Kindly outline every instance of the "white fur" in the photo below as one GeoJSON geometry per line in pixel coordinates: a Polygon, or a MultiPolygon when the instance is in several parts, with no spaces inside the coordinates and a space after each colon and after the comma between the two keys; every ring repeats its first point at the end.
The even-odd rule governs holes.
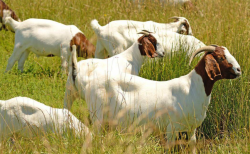
{"type": "MultiPolygon", "coordinates": [[[[138,75],[141,67],[146,57],[141,55],[139,48],[139,43],[136,41],[132,46],[125,51],[119,54],[107,59],[95,59],[97,58],[91,59],[83,60],[77,63],[75,55],[71,55],[69,65],[69,72],[68,79],[66,85],[66,90],[64,100],[64,106],[70,110],[72,104],[77,97],[82,97],[80,98],[85,99],[85,88],[88,87],[89,82],[93,77],[97,76],[98,78],[97,82],[104,79],[110,75],[115,74],[119,74],[124,73],[138,75]],[[75,82],[72,77],[75,74],[77,74],[75,82]],[[72,60],[74,64],[75,72],[72,68],[72,60]]],[[[160,43],[158,43],[156,52],[163,57],[164,51],[160,43]]],[[[152,35],[157,39],[158,39],[157,35],[152,35]]],[[[73,46],[73,51],[75,50],[75,46],[73,46]]],[[[76,52],[72,52],[73,54],[76,52]]]]}
{"type": "Polygon", "coordinates": [[[163,33],[159,37],[159,43],[160,41],[163,47],[166,52],[166,54],[169,54],[176,51],[181,51],[185,52],[187,56],[191,56],[192,52],[195,51],[200,48],[206,45],[201,41],[193,36],[180,34],[168,31],[169,32],[163,33]]]}
{"type": "MultiPolygon", "coordinates": [[[[146,79],[126,73],[114,73],[100,77],[98,73],[92,75],[91,79],[88,80],[88,85],[83,87],[84,83],[80,80],[76,80],[77,87],[80,91],[77,93],[85,94],[85,99],[90,112],[90,117],[93,123],[95,122],[102,124],[103,121],[117,119],[119,124],[120,125],[126,125],[138,119],[138,124],[145,124],[149,122],[155,123],[158,126],[167,132],[167,138],[169,142],[174,141],[177,133],[187,131],[192,150],[196,141],[195,132],[196,128],[201,125],[205,118],[209,103],[210,103],[211,95],[207,96],[205,91],[203,79],[195,70],[193,70],[186,75],[167,81],[154,81],[146,79]],[[119,116],[121,112],[123,112],[123,116],[119,116]]],[[[240,66],[232,55],[230,61],[233,66],[237,68],[240,66]]],[[[84,77],[80,72],[76,74],[79,79],[84,77]]],[[[240,72],[236,71],[235,74],[240,75],[240,72]]],[[[228,50],[224,53],[230,54],[228,50]]]]}
{"type": "Polygon", "coordinates": [[[42,132],[52,132],[61,134],[67,130],[74,131],[78,137],[81,134],[87,135],[91,135],[89,129],[82,123],[70,112],[66,109],[58,109],[47,106],[32,99],[25,97],[16,97],[9,100],[4,101],[0,101],[0,120],[1,124],[0,129],[0,142],[9,137],[14,133],[18,132],[22,136],[26,137],[31,136],[42,134],[42,132]]]}
{"type": "MultiPolygon", "coordinates": [[[[14,20],[10,17],[5,15],[3,20],[5,24],[11,28],[15,33],[15,43],[13,52],[11,56],[8,61],[8,66],[7,64],[6,72],[10,70],[13,66],[16,61],[18,61],[18,69],[23,71],[23,67],[26,59],[27,59],[30,52],[31,51],[38,56],[46,56],[52,54],[61,58],[62,64],[61,62],[62,69],[66,71],[68,68],[68,61],[70,53],[70,42],[74,35],[78,33],[82,33],[76,26],[72,25],[65,25],[54,21],[43,19],[28,19],[22,22],[18,22],[14,20]]],[[[8,10],[3,10],[6,12],[3,14],[7,14],[8,10]]]]}
{"type": "MultiPolygon", "coordinates": [[[[160,37],[167,35],[169,31],[177,32],[179,33],[182,31],[187,31],[184,26],[183,24],[186,20],[187,21],[189,25],[189,35],[192,35],[192,32],[191,27],[187,19],[183,17],[179,17],[179,19],[177,22],[173,22],[168,24],[158,23],[151,21],[144,22],[128,20],[121,20],[113,21],[108,24],[104,26],[99,25],[97,20],[92,20],[91,24],[92,28],[95,32],[98,38],[96,46],[95,57],[98,58],[105,58],[107,55],[107,53],[103,53],[107,50],[109,56],[112,56],[118,54],[122,52],[132,45],[141,35],[136,34],[143,30],[147,30],[155,33],[160,37]]],[[[167,50],[169,50],[168,47],[167,50]]]]}

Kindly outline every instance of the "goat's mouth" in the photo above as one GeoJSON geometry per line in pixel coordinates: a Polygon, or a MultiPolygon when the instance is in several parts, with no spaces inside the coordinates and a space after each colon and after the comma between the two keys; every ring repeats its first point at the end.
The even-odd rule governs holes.
{"type": "Polygon", "coordinates": [[[230,78],[235,79],[235,78],[239,78],[241,74],[230,73],[230,78]]]}
{"type": "Polygon", "coordinates": [[[158,58],[159,57],[161,58],[165,56],[161,54],[158,54],[158,58]]]}

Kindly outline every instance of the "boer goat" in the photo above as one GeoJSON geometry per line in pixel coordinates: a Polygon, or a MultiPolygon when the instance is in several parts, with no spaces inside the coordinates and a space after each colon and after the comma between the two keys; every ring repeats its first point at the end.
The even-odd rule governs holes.
{"type": "MultiPolygon", "coordinates": [[[[140,124],[145,124],[151,122],[159,126],[162,130],[166,131],[168,142],[171,143],[176,139],[176,133],[181,132],[188,132],[189,143],[193,153],[195,153],[195,147],[196,139],[195,132],[197,127],[201,125],[205,118],[207,109],[210,102],[212,89],[215,82],[222,79],[235,79],[241,75],[241,71],[240,66],[234,57],[230,53],[226,47],[214,46],[207,46],[199,49],[191,56],[190,64],[195,56],[200,53],[206,51],[203,57],[192,71],[186,75],[167,81],[154,81],[146,79],[133,75],[122,73],[114,73],[101,78],[95,77],[89,81],[88,86],[81,87],[84,83],[78,80],[77,81],[79,92],[83,94],[83,88],[84,90],[85,98],[90,114],[91,121],[100,125],[102,125],[104,121],[118,119],[118,123],[123,126],[138,120],[140,124]],[[121,112],[124,114],[119,114],[121,112]]],[[[73,71],[78,78],[83,78],[81,74],[77,73],[76,67],[72,67],[73,71]]],[[[72,66],[80,66],[74,59],[72,66]]]]}
{"type": "MultiPolygon", "coordinates": [[[[131,74],[138,75],[141,67],[144,62],[146,56],[150,58],[159,57],[163,57],[164,51],[160,44],[157,40],[157,35],[153,35],[146,32],[140,32],[145,34],[139,38],[132,46],[125,51],[119,54],[107,59],[91,59],[83,60],[77,63],[77,59],[76,59],[75,55],[71,55],[69,66],[69,72],[68,79],[66,84],[66,88],[64,100],[64,107],[70,110],[73,102],[78,96],[85,100],[85,89],[89,88],[89,83],[94,79],[99,78],[95,81],[106,79],[109,75],[126,73],[124,74],[131,74]],[[72,71],[72,66],[74,68],[72,71]]],[[[72,50],[75,51],[75,49],[72,50]]]]}
{"type": "Polygon", "coordinates": [[[10,70],[13,66],[16,61],[18,61],[18,69],[23,71],[23,67],[26,59],[27,59],[30,52],[31,51],[38,56],[45,56],[49,57],[54,56],[59,56],[62,62],[61,65],[63,70],[67,72],[68,66],[68,62],[70,54],[70,49],[73,44],[77,46],[77,52],[80,57],[90,58],[94,56],[95,46],[90,43],[85,36],[76,26],[72,25],[65,25],[54,21],[43,19],[28,19],[22,22],[18,22],[14,20],[10,17],[10,10],[4,10],[5,17],[3,20],[5,24],[15,31],[15,43],[13,52],[11,56],[8,61],[8,66],[7,64],[6,72],[10,70]]]}
{"type": "Polygon", "coordinates": [[[91,26],[92,28],[95,32],[97,36],[97,41],[95,55],[96,58],[104,58],[108,56],[112,56],[118,54],[122,52],[132,45],[137,39],[140,36],[136,33],[142,30],[146,30],[149,31],[154,32],[159,36],[165,35],[168,31],[171,31],[179,33],[185,33],[189,35],[192,35],[192,30],[190,25],[187,19],[183,17],[172,17],[176,21],[168,24],[162,23],[158,23],[151,21],[144,22],[128,20],[121,20],[113,21],[104,26],[100,26],[97,20],[95,20],[95,19],[91,21],[91,26]],[[105,49],[107,52],[109,53],[105,53],[105,49]]]}
{"type": "MultiPolygon", "coordinates": [[[[15,20],[20,22],[21,21],[17,16],[14,11],[9,8],[2,0],[0,0],[0,23],[2,24],[0,28],[0,32],[2,29],[7,30],[5,26],[5,24],[3,24],[3,10],[9,10],[10,12],[10,16],[15,20]]],[[[14,32],[13,30],[12,32],[14,32]]]]}
{"type": "Polygon", "coordinates": [[[58,109],[47,106],[41,103],[29,98],[25,97],[17,97],[4,101],[0,100],[0,119],[1,123],[0,128],[0,142],[8,138],[14,133],[20,133],[20,135],[26,137],[30,137],[41,134],[45,132],[52,132],[61,134],[67,131],[75,132],[76,136],[85,135],[91,135],[89,129],[82,123],[70,112],[66,109],[58,109]]]}

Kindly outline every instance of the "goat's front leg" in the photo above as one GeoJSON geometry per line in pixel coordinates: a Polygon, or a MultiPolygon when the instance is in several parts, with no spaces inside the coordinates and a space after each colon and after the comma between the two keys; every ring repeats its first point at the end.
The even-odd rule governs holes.
{"type": "Polygon", "coordinates": [[[192,130],[194,131],[187,132],[189,133],[187,134],[189,139],[189,143],[188,143],[190,147],[191,152],[194,154],[196,154],[196,133],[195,135],[196,129],[192,130]]]}
{"type": "Polygon", "coordinates": [[[28,58],[29,52],[30,51],[27,51],[23,52],[23,53],[18,61],[18,69],[22,72],[23,72],[24,64],[27,58],[28,58]]]}
{"type": "Polygon", "coordinates": [[[67,51],[67,47],[63,47],[65,48],[61,48],[61,63],[62,71],[67,74],[68,70],[68,61],[69,57],[67,56],[69,56],[67,51]]]}
{"type": "Polygon", "coordinates": [[[168,148],[170,152],[173,146],[174,147],[176,143],[176,132],[175,131],[170,124],[169,124],[167,128],[167,135],[166,133],[167,137],[167,150],[168,148]]]}
{"type": "Polygon", "coordinates": [[[71,110],[72,105],[73,103],[76,99],[76,98],[80,97],[78,95],[78,93],[75,88],[74,85],[74,83],[69,83],[69,78],[66,84],[66,87],[64,99],[64,108],[69,109],[67,110],[71,110]]]}
{"type": "Polygon", "coordinates": [[[106,58],[105,55],[105,49],[102,44],[98,41],[97,41],[95,53],[95,58],[98,58],[102,59],[106,58]]]}
{"type": "Polygon", "coordinates": [[[4,72],[7,72],[14,66],[15,62],[19,60],[21,58],[21,54],[22,55],[24,50],[25,50],[27,49],[23,46],[19,44],[16,44],[15,46],[12,54],[8,61],[7,68],[6,66],[6,71],[4,72]]]}

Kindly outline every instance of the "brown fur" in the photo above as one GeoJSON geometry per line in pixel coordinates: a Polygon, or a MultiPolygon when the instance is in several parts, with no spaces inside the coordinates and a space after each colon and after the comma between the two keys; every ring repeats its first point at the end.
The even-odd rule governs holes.
{"type": "MultiPolygon", "coordinates": [[[[2,24],[3,12],[4,8],[6,10],[10,10],[11,12],[11,16],[14,20],[18,21],[19,19],[13,10],[12,10],[1,0],[0,1],[0,21],[2,24]]],[[[5,25],[1,25],[3,26],[0,28],[1,31],[3,27],[4,30],[7,30],[5,25]]]]}
{"type": "MultiPolygon", "coordinates": [[[[186,35],[190,34],[189,33],[189,25],[186,19],[184,23],[182,23],[184,26],[186,30],[186,35]]],[[[178,22],[180,20],[176,19],[175,18],[174,22],[178,22]]],[[[185,33],[181,31],[181,32],[178,33],[183,34],[185,33]]]]}
{"type": "Polygon", "coordinates": [[[153,35],[149,34],[148,36],[144,35],[139,38],[138,41],[140,43],[139,48],[141,55],[146,55],[151,58],[154,58],[158,56],[157,52],[156,54],[157,46],[156,48],[157,41],[153,35]]]}
{"type": "Polygon", "coordinates": [[[95,57],[94,56],[95,50],[95,46],[88,41],[84,34],[80,33],[77,33],[72,39],[70,43],[70,49],[72,52],[72,45],[76,45],[77,51],[77,53],[78,57],[91,58],[95,57]]]}
{"type": "Polygon", "coordinates": [[[186,19],[184,24],[183,24],[186,29],[186,35],[190,34],[189,33],[189,25],[186,19]]]}
{"type": "Polygon", "coordinates": [[[234,72],[232,68],[232,64],[228,63],[228,62],[226,59],[224,52],[224,48],[220,47],[216,47],[215,51],[212,53],[205,53],[204,57],[200,60],[198,64],[196,65],[195,70],[202,78],[207,96],[209,96],[211,93],[213,86],[215,82],[221,79],[233,79],[237,77],[234,72]]]}

